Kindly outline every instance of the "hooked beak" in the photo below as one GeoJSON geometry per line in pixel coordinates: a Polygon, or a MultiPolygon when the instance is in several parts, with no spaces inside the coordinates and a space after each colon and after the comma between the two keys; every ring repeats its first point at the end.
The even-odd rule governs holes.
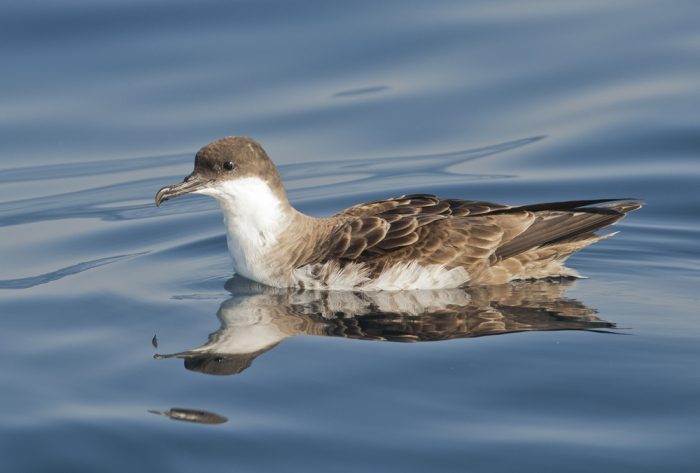
{"type": "Polygon", "coordinates": [[[155,199],[156,206],[159,206],[163,202],[188,193],[194,192],[203,188],[204,188],[209,181],[194,173],[192,173],[184,179],[182,183],[164,187],[157,192],[155,199]]]}

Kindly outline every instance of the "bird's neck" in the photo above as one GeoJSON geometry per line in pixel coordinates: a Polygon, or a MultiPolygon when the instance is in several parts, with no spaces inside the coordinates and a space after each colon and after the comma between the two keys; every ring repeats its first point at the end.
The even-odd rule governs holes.
{"type": "Polygon", "coordinates": [[[304,237],[296,229],[307,229],[313,226],[314,219],[299,212],[291,206],[283,189],[272,189],[264,180],[257,178],[243,178],[223,182],[203,192],[217,199],[222,209],[227,233],[228,248],[233,260],[235,272],[248,278],[268,284],[272,283],[271,278],[279,276],[281,268],[274,265],[281,264],[285,258],[274,258],[282,255],[284,249],[289,247],[291,240],[304,237]]]}
{"type": "Polygon", "coordinates": [[[225,182],[217,186],[219,191],[215,197],[221,206],[231,236],[250,236],[251,231],[266,239],[275,238],[279,231],[283,230],[287,222],[296,212],[289,203],[284,193],[273,191],[265,181],[257,178],[244,178],[233,181],[225,182]]]}

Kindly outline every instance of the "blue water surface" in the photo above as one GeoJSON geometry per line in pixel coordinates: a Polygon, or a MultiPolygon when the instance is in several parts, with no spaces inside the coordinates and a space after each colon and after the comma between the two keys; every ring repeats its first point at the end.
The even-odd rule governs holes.
{"type": "Polygon", "coordinates": [[[696,472],[700,466],[700,112],[700,9],[695,1],[542,1],[232,2],[45,1],[4,3],[0,21],[0,457],[2,472],[253,471],[696,472]],[[231,134],[254,136],[279,166],[294,206],[313,215],[325,215],[364,200],[417,192],[514,204],[608,197],[636,197],[647,204],[615,227],[620,234],[572,257],[569,264],[590,279],[516,284],[503,288],[394,295],[315,294],[272,291],[233,278],[220,212],[214,201],[190,195],[156,209],[154,192],[191,172],[193,153],[207,142],[231,134]]]}

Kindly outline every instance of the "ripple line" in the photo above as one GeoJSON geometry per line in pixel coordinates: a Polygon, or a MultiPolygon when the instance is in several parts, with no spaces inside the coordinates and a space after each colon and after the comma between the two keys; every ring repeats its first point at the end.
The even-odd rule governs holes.
{"type": "Polygon", "coordinates": [[[101,258],[80,263],[59,269],[55,271],[35,276],[15,279],[0,280],[0,289],[26,289],[51,282],[98,267],[113,263],[126,258],[131,257],[140,256],[149,253],[149,251],[101,258]]]}

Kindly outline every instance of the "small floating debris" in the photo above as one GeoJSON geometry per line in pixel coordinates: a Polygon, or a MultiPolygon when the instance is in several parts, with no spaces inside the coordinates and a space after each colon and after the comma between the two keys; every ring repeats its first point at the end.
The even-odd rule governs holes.
{"type": "Polygon", "coordinates": [[[168,417],[175,420],[205,424],[222,424],[228,421],[228,418],[208,411],[183,408],[172,408],[166,411],[148,410],[149,413],[168,417]]]}
{"type": "Polygon", "coordinates": [[[157,335],[154,335],[151,341],[152,345],[154,348],[158,348],[158,342],[157,335]]]}

